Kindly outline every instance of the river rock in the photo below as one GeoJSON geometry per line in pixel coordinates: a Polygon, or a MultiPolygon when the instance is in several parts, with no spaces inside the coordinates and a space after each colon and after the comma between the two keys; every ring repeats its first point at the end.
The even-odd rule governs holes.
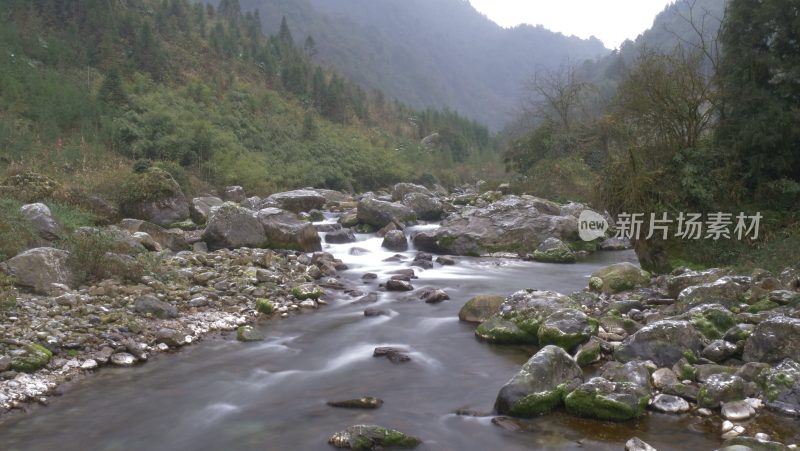
{"type": "Polygon", "coordinates": [[[554,346],[545,346],[525,363],[517,374],[501,388],[495,403],[496,413],[524,417],[531,417],[545,413],[559,406],[562,402],[562,398],[568,386],[574,386],[580,383],[583,377],[582,371],[575,361],[561,348],[554,346]]]}
{"type": "Polygon", "coordinates": [[[404,199],[408,194],[415,193],[421,194],[429,197],[434,195],[425,186],[409,183],[402,182],[394,185],[391,195],[391,199],[395,202],[404,200],[404,199]]]}
{"type": "Polygon", "coordinates": [[[222,200],[226,202],[243,203],[246,199],[246,195],[244,189],[240,186],[234,185],[232,186],[226,186],[223,191],[222,196],[222,200]]]}
{"type": "Polygon", "coordinates": [[[110,357],[110,361],[113,365],[120,366],[131,366],[135,364],[136,360],[134,356],[129,353],[125,352],[119,352],[114,354],[110,357]]]}
{"type": "Polygon", "coordinates": [[[378,409],[384,402],[380,399],[372,397],[363,397],[359,398],[339,401],[330,401],[326,404],[332,407],[344,408],[367,409],[378,409]]]}
{"type": "Polygon", "coordinates": [[[552,344],[562,348],[569,352],[577,346],[588,341],[591,336],[597,335],[599,327],[597,321],[579,310],[571,309],[562,309],[548,316],[541,325],[538,330],[538,344],[541,346],[552,344]]]}
{"type": "Polygon", "coordinates": [[[321,239],[315,227],[309,222],[300,220],[291,212],[275,208],[265,208],[258,211],[256,216],[263,228],[269,247],[275,249],[288,249],[306,252],[314,252],[321,251],[321,239]]]}
{"type": "Polygon", "coordinates": [[[401,280],[393,278],[386,282],[385,286],[388,291],[412,291],[414,288],[411,283],[405,280],[401,280]]]}
{"type": "Polygon", "coordinates": [[[398,252],[402,252],[408,250],[408,242],[406,236],[402,230],[391,230],[386,233],[383,238],[382,247],[392,251],[398,252]]]}
{"type": "Polygon", "coordinates": [[[149,314],[158,318],[174,318],[178,316],[178,312],[175,306],[160,300],[154,296],[150,295],[144,295],[135,300],[133,308],[138,313],[145,315],[149,314]]]}
{"type": "Polygon", "coordinates": [[[264,205],[268,207],[277,207],[281,209],[290,211],[294,213],[307,212],[311,210],[323,208],[326,202],[326,198],[314,190],[308,189],[302,189],[285,192],[277,193],[271,195],[264,200],[264,205]]]}
{"type": "Polygon", "coordinates": [[[792,359],[785,359],[774,367],[763,370],[757,378],[758,384],[764,393],[766,406],[770,409],[785,414],[800,417],[800,364],[792,359]]]}
{"type": "Polygon", "coordinates": [[[533,252],[540,243],[550,237],[568,240],[577,238],[577,219],[571,216],[558,216],[545,214],[536,208],[536,204],[531,196],[507,196],[501,200],[480,208],[473,207],[463,210],[459,215],[450,217],[443,222],[441,227],[434,232],[418,234],[415,243],[421,250],[458,255],[481,255],[494,252],[533,252]]]}
{"type": "Polygon", "coordinates": [[[415,448],[423,442],[418,438],[407,435],[401,432],[375,425],[355,425],[349,426],[343,431],[335,433],[329,438],[328,443],[337,448],[347,448],[362,451],[387,448],[402,448],[406,449],[415,448]]]}
{"type": "Polygon", "coordinates": [[[264,336],[258,330],[251,326],[244,325],[237,328],[237,332],[236,337],[238,341],[245,342],[249,342],[264,341],[264,336]]]}
{"type": "Polygon", "coordinates": [[[325,236],[325,240],[327,243],[336,244],[351,243],[356,241],[356,237],[352,229],[348,228],[344,228],[328,232],[325,236]]]}
{"type": "Polygon", "coordinates": [[[424,289],[420,294],[420,299],[427,303],[432,304],[439,303],[450,299],[449,295],[445,291],[441,289],[424,289]]]}
{"type": "Polygon", "coordinates": [[[393,363],[403,363],[407,362],[411,360],[410,356],[407,354],[407,350],[394,347],[376,347],[373,352],[373,357],[385,357],[393,363]]]}
{"type": "Polygon", "coordinates": [[[779,362],[787,358],[800,362],[800,319],[783,316],[775,316],[764,321],[757,325],[751,336],[747,339],[744,349],[743,360],[747,362],[761,362],[772,363],[779,362]]]}
{"type": "Polygon", "coordinates": [[[719,451],[784,451],[788,449],[796,449],[794,448],[789,448],[781,443],[756,437],[736,436],[737,437],[727,438],[722,445],[719,451]]]}
{"type": "Polygon", "coordinates": [[[576,260],[576,256],[572,249],[558,238],[550,237],[540,244],[533,255],[533,259],[538,262],[555,263],[574,263],[576,260]]]}
{"type": "Polygon", "coordinates": [[[225,202],[221,199],[216,197],[212,197],[203,197],[193,198],[190,208],[190,216],[193,221],[198,224],[205,224],[207,221],[213,209],[221,206],[225,202]]]}
{"type": "Polygon", "coordinates": [[[53,286],[57,284],[68,285],[73,281],[73,273],[68,266],[69,252],[54,248],[43,247],[27,250],[0,264],[0,271],[15,277],[15,282],[18,286],[30,289],[39,294],[56,294],[62,291],[53,286]]]}
{"type": "Polygon", "coordinates": [[[747,397],[749,389],[747,382],[739,376],[723,373],[710,376],[698,394],[698,403],[701,407],[712,408],[718,408],[724,402],[742,400],[747,397]]]}
{"type": "Polygon", "coordinates": [[[535,290],[521,290],[508,297],[500,307],[499,311],[488,320],[480,324],[474,333],[481,339],[492,343],[515,344],[538,344],[538,334],[540,326],[549,315],[566,308],[576,309],[580,307],[573,299],[556,292],[535,290]]]}
{"type": "Polygon", "coordinates": [[[714,282],[727,274],[727,271],[719,268],[713,268],[702,271],[694,271],[686,269],[678,270],[667,277],[667,285],[668,293],[671,298],[677,298],[682,291],[689,287],[714,282]]]}
{"type": "Polygon", "coordinates": [[[25,204],[20,208],[20,212],[30,223],[34,232],[41,238],[47,241],[56,241],[64,237],[64,231],[60,224],[55,220],[49,208],[43,203],[25,204]]]}
{"type": "Polygon", "coordinates": [[[598,244],[598,249],[604,251],[618,251],[631,249],[633,247],[630,241],[627,237],[613,237],[605,239],[598,244]]]}
{"type": "Polygon", "coordinates": [[[367,197],[359,201],[357,208],[357,217],[360,222],[374,227],[379,229],[384,227],[394,221],[403,224],[412,224],[416,222],[416,216],[413,210],[406,206],[401,204],[382,201],[371,197],[367,197]]]}
{"type": "Polygon", "coordinates": [[[53,355],[51,351],[35,342],[24,347],[22,353],[11,358],[10,367],[15,371],[28,373],[32,373],[42,368],[49,363],[53,355]]]}
{"type": "Polygon", "coordinates": [[[602,420],[619,421],[626,421],[640,416],[644,413],[649,397],[639,393],[635,386],[626,382],[618,383],[610,381],[602,377],[594,377],[577,388],[566,396],[564,401],[568,412],[577,416],[602,420]]]}
{"type": "Polygon", "coordinates": [[[702,350],[701,356],[715,363],[720,363],[734,356],[737,352],[737,346],[730,342],[723,340],[715,340],[702,350]]]}
{"type": "Polygon", "coordinates": [[[756,410],[745,400],[738,401],[727,402],[722,404],[721,413],[724,418],[731,421],[743,421],[755,416],[756,410]]]}
{"type": "Polygon", "coordinates": [[[575,361],[582,367],[601,361],[604,344],[602,340],[594,336],[589,339],[589,341],[579,346],[575,354],[575,361]]]}
{"type": "Polygon", "coordinates": [[[682,398],[677,396],[666,394],[659,394],[651,401],[650,407],[654,410],[665,413],[684,413],[690,411],[690,406],[688,402],[682,398]]]}
{"type": "Polygon", "coordinates": [[[211,215],[201,237],[207,244],[210,250],[226,249],[233,249],[243,247],[259,248],[264,246],[267,241],[263,225],[253,212],[230,202],[226,202],[211,215]]]}
{"type": "Polygon", "coordinates": [[[703,338],[693,325],[689,321],[661,320],[647,325],[632,335],[625,338],[617,349],[614,355],[617,360],[625,362],[641,359],[651,360],[660,367],[670,367],[682,358],[685,352],[699,353],[703,347],[703,338]]]}
{"type": "Polygon", "coordinates": [[[122,220],[119,225],[120,228],[134,234],[138,232],[146,233],[148,235],[162,247],[177,252],[186,250],[190,247],[186,238],[186,234],[182,231],[178,229],[165,229],[160,226],[143,220],[126,218],[122,220]]]}
{"type": "Polygon", "coordinates": [[[602,290],[606,292],[616,293],[622,291],[630,290],[647,285],[650,280],[650,274],[633,264],[628,262],[622,262],[605,267],[593,272],[592,277],[596,277],[603,281],[602,290]]]}
{"type": "Polygon", "coordinates": [[[695,307],[684,314],[673,318],[673,319],[686,320],[690,321],[701,334],[707,339],[712,340],[722,338],[730,328],[736,324],[736,318],[733,313],[721,304],[704,304],[695,307]]]}
{"type": "Polygon", "coordinates": [[[429,195],[415,192],[413,193],[406,194],[402,200],[402,203],[412,209],[418,219],[428,221],[437,221],[441,219],[444,213],[444,207],[441,201],[429,195]]]}
{"type": "Polygon", "coordinates": [[[704,304],[720,304],[728,308],[738,305],[742,301],[746,287],[736,282],[728,277],[723,277],[713,282],[700,285],[696,285],[688,287],[681,291],[678,297],[679,304],[682,308],[687,309],[704,304]]]}
{"type": "Polygon", "coordinates": [[[625,451],[657,451],[656,449],[647,443],[637,437],[633,437],[626,442],[625,447],[625,451]]]}
{"type": "Polygon", "coordinates": [[[498,312],[505,298],[501,296],[479,295],[472,298],[463,305],[459,312],[459,320],[471,323],[480,323],[487,320],[489,317],[498,312]]]}
{"type": "Polygon", "coordinates": [[[662,389],[679,383],[677,376],[671,369],[667,368],[659,368],[652,374],[652,378],[653,384],[657,389],[662,389]]]}

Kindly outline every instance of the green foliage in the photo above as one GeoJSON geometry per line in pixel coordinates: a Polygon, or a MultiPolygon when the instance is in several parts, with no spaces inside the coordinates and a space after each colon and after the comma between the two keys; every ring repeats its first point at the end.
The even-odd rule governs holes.
{"type": "Polygon", "coordinates": [[[19,201],[8,199],[0,199],[0,261],[6,260],[16,255],[20,252],[25,249],[27,245],[35,240],[35,234],[29,221],[21,214],[19,210],[22,205],[19,201]]]}
{"type": "Polygon", "coordinates": [[[138,282],[144,271],[142,267],[131,254],[139,254],[126,242],[121,240],[110,232],[97,229],[87,229],[71,235],[62,242],[61,246],[70,253],[67,264],[72,270],[75,284],[79,285],[87,282],[102,280],[106,278],[116,277],[124,280],[138,282]],[[113,258],[110,254],[116,254],[113,258]]]}
{"type": "MultiPolygon", "coordinates": [[[[733,150],[733,158],[741,164],[738,170],[748,188],[753,192],[771,181],[785,179],[800,182],[800,129],[798,100],[800,96],[800,85],[796,82],[800,65],[800,49],[797,45],[797,37],[800,33],[800,23],[797,19],[800,9],[796,2],[789,0],[732,0],[729,4],[721,36],[723,55],[718,74],[725,108],[719,135],[720,142],[733,150]]],[[[791,205],[796,205],[797,195],[791,205]]]]}
{"type": "Polygon", "coordinates": [[[15,287],[15,277],[0,273],[0,312],[7,310],[13,309],[16,305],[17,291],[15,287]]]}
{"type": "Polygon", "coordinates": [[[62,226],[66,231],[71,232],[81,227],[95,226],[97,222],[97,216],[78,207],[61,202],[48,202],[48,206],[56,222],[62,226]]]}
{"type": "Polygon", "coordinates": [[[155,200],[163,197],[172,195],[181,190],[179,186],[169,173],[159,168],[153,167],[145,172],[129,174],[126,180],[122,181],[120,187],[118,194],[118,200],[122,206],[132,203],[155,200]]]}

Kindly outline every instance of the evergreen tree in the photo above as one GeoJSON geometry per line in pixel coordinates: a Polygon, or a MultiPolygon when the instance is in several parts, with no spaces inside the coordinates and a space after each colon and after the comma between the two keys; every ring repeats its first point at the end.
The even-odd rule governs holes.
{"type": "Polygon", "coordinates": [[[719,76],[725,108],[725,115],[719,133],[722,145],[732,149],[734,161],[741,162],[740,173],[750,190],[765,187],[770,181],[782,179],[793,180],[796,188],[800,189],[796,182],[800,181],[800,90],[797,80],[800,75],[800,47],[797,40],[800,35],[800,4],[795,0],[731,0],[721,36],[723,52],[719,76]]]}
{"type": "Polygon", "coordinates": [[[294,41],[285,16],[283,16],[282,19],[279,32],[278,37],[281,43],[285,46],[289,48],[294,48],[294,41]]]}
{"type": "Polygon", "coordinates": [[[102,83],[97,95],[98,101],[107,106],[114,107],[119,107],[128,104],[128,99],[123,87],[120,73],[116,67],[112,67],[107,73],[102,83]]]}

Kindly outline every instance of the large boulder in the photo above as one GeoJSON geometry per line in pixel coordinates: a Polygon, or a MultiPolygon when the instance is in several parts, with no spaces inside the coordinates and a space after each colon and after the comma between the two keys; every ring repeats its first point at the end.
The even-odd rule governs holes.
{"type": "Polygon", "coordinates": [[[601,420],[624,421],[636,418],[644,414],[651,395],[651,390],[648,371],[641,362],[631,362],[624,365],[614,362],[609,362],[603,369],[600,377],[594,377],[567,395],[564,400],[567,411],[573,415],[601,420]]]}
{"type": "Polygon", "coordinates": [[[185,233],[178,229],[165,229],[155,224],[146,221],[135,219],[123,219],[119,225],[122,229],[134,234],[138,232],[147,234],[162,247],[176,252],[191,249],[187,241],[185,233]]]}
{"type": "Polygon", "coordinates": [[[411,183],[398,183],[393,187],[391,197],[392,195],[392,201],[396,202],[399,201],[403,201],[408,194],[415,193],[422,194],[426,196],[432,196],[432,193],[424,186],[411,183]]]}
{"type": "Polygon", "coordinates": [[[412,209],[419,220],[436,221],[442,219],[444,212],[444,206],[441,201],[432,196],[417,192],[413,192],[408,194],[402,199],[402,203],[412,209]]]}
{"type": "Polygon", "coordinates": [[[598,322],[581,311],[574,309],[563,309],[553,313],[546,318],[539,328],[538,333],[538,343],[540,346],[549,345],[556,345],[568,351],[572,350],[579,345],[585,343],[593,336],[597,335],[599,327],[598,322]]]}
{"type": "Polygon", "coordinates": [[[650,274],[633,264],[628,262],[622,262],[599,269],[592,274],[592,278],[596,277],[602,280],[602,291],[607,292],[616,293],[621,291],[630,290],[635,288],[644,286],[650,282],[650,274]]]}
{"type": "Polygon", "coordinates": [[[140,174],[135,174],[123,184],[123,194],[120,203],[120,213],[125,217],[145,220],[161,226],[165,226],[184,221],[190,217],[189,206],[184,194],[176,181],[165,171],[155,168],[140,174]]]}
{"type": "Polygon", "coordinates": [[[441,227],[427,237],[427,249],[422,250],[460,255],[478,255],[494,252],[517,252],[524,253],[533,252],[542,242],[551,237],[568,240],[577,238],[577,218],[570,216],[560,216],[544,214],[536,206],[535,198],[528,196],[508,196],[500,200],[481,208],[467,208],[458,215],[453,215],[445,220],[441,227]]]}
{"type": "Polygon", "coordinates": [[[566,308],[580,308],[577,302],[568,297],[556,292],[535,290],[521,290],[508,297],[500,307],[499,311],[486,321],[480,324],[475,332],[477,337],[488,342],[502,344],[534,344],[538,343],[539,328],[546,318],[556,312],[566,308]]]}
{"type": "Polygon", "coordinates": [[[501,296],[482,295],[478,295],[467,301],[459,311],[459,319],[465,322],[478,324],[487,320],[493,315],[498,312],[505,298],[501,296]]]}
{"type": "Polygon", "coordinates": [[[44,203],[24,204],[20,209],[20,213],[30,222],[35,233],[41,238],[47,241],[55,241],[63,238],[64,232],[62,228],[54,218],[49,208],[44,203]]]}
{"type": "Polygon", "coordinates": [[[246,195],[243,187],[234,185],[225,187],[222,196],[222,200],[237,203],[241,203],[246,199],[246,195]]]}
{"type": "Polygon", "coordinates": [[[615,353],[615,358],[620,361],[625,362],[636,360],[651,360],[660,367],[670,367],[684,357],[687,352],[696,355],[701,352],[704,346],[704,341],[702,336],[691,322],[675,320],[661,320],[647,325],[632,335],[625,338],[615,353]]]}
{"type": "Polygon", "coordinates": [[[168,303],[163,301],[152,295],[145,295],[136,299],[134,302],[133,308],[135,312],[145,315],[151,315],[162,319],[178,317],[178,312],[176,307],[168,303]]]}
{"type": "Polygon", "coordinates": [[[698,394],[698,405],[702,407],[711,408],[718,408],[723,403],[734,401],[742,400],[748,397],[750,391],[747,382],[738,375],[721,373],[709,376],[704,385],[700,390],[698,394]]]}
{"type": "Polygon", "coordinates": [[[765,396],[765,402],[768,408],[786,414],[796,416],[800,416],[800,364],[792,359],[786,359],[774,367],[763,370],[760,374],[757,381],[765,396]]]}
{"type": "Polygon", "coordinates": [[[225,202],[221,199],[216,197],[199,197],[192,199],[190,210],[190,216],[193,221],[198,224],[205,224],[213,209],[221,206],[225,202]]]}
{"type": "Polygon", "coordinates": [[[504,414],[522,417],[530,417],[543,414],[559,406],[568,387],[574,387],[581,383],[583,378],[582,370],[569,354],[559,347],[553,346],[546,346],[529,359],[515,376],[501,388],[495,403],[495,408],[498,414],[504,414]]]}
{"type": "Polygon", "coordinates": [[[0,270],[6,274],[14,276],[17,285],[31,290],[37,293],[47,295],[59,292],[53,286],[53,284],[69,285],[73,279],[73,274],[68,265],[69,253],[63,250],[47,247],[41,247],[28,250],[0,264],[0,270]]]}
{"type": "Polygon", "coordinates": [[[296,215],[288,211],[275,208],[266,208],[258,211],[257,218],[262,225],[270,248],[281,249],[289,249],[307,252],[321,251],[321,238],[312,223],[298,219],[296,215]]]}
{"type": "Polygon", "coordinates": [[[783,316],[775,316],[764,321],[757,325],[755,329],[745,343],[743,358],[745,362],[755,362],[776,363],[788,358],[797,362],[800,361],[800,319],[783,316]]]}
{"type": "Polygon", "coordinates": [[[357,239],[352,229],[348,228],[341,228],[341,229],[332,231],[325,234],[325,241],[328,243],[334,244],[351,243],[356,241],[357,239]]]}
{"type": "Polygon", "coordinates": [[[326,198],[315,190],[307,189],[302,189],[285,192],[276,193],[269,196],[265,201],[265,206],[275,206],[281,209],[290,211],[294,213],[307,212],[316,209],[320,209],[326,204],[326,198]]]}
{"type": "Polygon", "coordinates": [[[416,216],[413,210],[406,206],[401,204],[382,201],[371,197],[367,197],[359,201],[357,208],[357,218],[361,223],[368,224],[379,229],[384,227],[393,221],[403,224],[412,224],[416,222],[416,216]]]}
{"type": "Polygon", "coordinates": [[[234,203],[226,202],[216,210],[209,219],[202,234],[202,239],[207,243],[209,250],[217,250],[225,248],[232,249],[242,247],[263,247],[267,241],[263,225],[252,211],[243,208],[234,203]]]}
{"type": "Polygon", "coordinates": [[[715,268],[702,271],[694,271],[686,269],[681,270],[677,270],[667,278],[667,287],[669,296],[676,299],[683,290],[691,286],[714,282],[727,274],[726,270],[715,268]]]}
{"type": "Polygon", "coordinates": [[[402,230],[389,230],[384,236],[382,243],[382,247],[392,251],[399,252],[403,252],[408,250],[408,243],[407,238],[405,234],[402,230]]]}
{"type": "Polygon", "coordinates": [[[576,262],[576,255],[569,246],[559,239],[554,237],[550,237],[540,244],[534,253],[533,258],[535,261],[549,263],[572,263],[576,262]]]}
{"type": "Polygon", "coordinates": [[[740,284],[728,277],[723,277],[713,282],[687,287],[681,291],[678,297],[680,306],[684,308],[690,308],[704,304],[720,304],[728,308],[738,305],[742,301],[746,287],[740,284]]]}

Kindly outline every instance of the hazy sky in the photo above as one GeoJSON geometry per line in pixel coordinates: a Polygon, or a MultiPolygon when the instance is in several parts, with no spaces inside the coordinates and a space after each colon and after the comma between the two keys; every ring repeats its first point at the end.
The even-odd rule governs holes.
{"type": "Polygon", "coordinates": [[[599,39],[609,48],[616,48],[626,39],[634,39],[643,31],[650,28],[656,15],[663,10],[670,0],[468,0],[475,8],[503,27],[511,27],[523,23],[535,25],[540,24],[553,31],[585,38],[593,35],[599,39]]]}

